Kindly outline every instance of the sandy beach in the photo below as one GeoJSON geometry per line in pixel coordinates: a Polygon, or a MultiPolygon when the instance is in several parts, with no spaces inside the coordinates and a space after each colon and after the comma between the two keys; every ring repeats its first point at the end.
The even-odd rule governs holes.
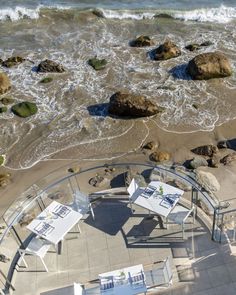
{"type": "MultiPolygon", "coordinates": [[[[60,152],[47,159],[41,161],[32,167],[27,169],[16,170],[8,169],[4,167],[0,167],[0,173],[11,173],[11,181],[9,185],[1,189],[0,194],[0,200],[1,204],[0,213],[3,213],[14,200],[30,186],[49,175],[54,175],[48,177],[48,182],[62,178],[68,175],[68,168],[75,167],[83,169],[98,166],[107,163],[133,163],[151,163],[156,164],[150,158],[151,151],[142,149],[142,146],[149,141],[155,141],[159,143],[159,150],[168,152],[172,155],[170,163],[182,164],[187,160],[191,160],[195,155],[190,150],[198,146],[211,144],[215,145],[221,140],[227,140],[235,138],[236,119],[234,120],[215,128],[213,132],[198,132],[177,134],[170,132],[166,132],[159,128],[151,121],[148,122],[147,127],[148,132],[146,137],[140,139],[137,145],[133,147],[131,139],[137,135],[135,142],[137,142],[139,128],[131,131],[131,133],[109,142],[105,141],[100,141],[95,145],[86,145],[67,149],[60,152]],[[113,154],[106,153],[105,147],[109,145],[115,146],[113,154]]],[[[215,175],[222,188],[216,194],[220,200],[226,200],[234,198],[234,194],[236,187],[235,174],[236,176],[236,165],[233,161],[230,165],[224,165],[220,163],[218,168],[200,167],[198,169],[208,171],[215,175]]],[[[220,159],[234,150],[226,149],[220,149],[216,156],[220,159]]]]}

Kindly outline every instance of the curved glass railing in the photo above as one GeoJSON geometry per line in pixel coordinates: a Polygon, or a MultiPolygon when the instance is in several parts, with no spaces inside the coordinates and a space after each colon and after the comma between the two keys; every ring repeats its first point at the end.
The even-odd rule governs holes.
{"type": "Polygon", "coordinates": [[[0,239],[0,269],[7,278],[0,278],[3,283],[0,288],[10,288],[7,280],[14,282],[14,271],[17,261],[16,253],[20,244],[23,244],[29,235],[26,225],[30,223],[52,200],[56,200],[67,205],[73,201],[73,193],[78,190],[93,198],[99,197],[98,192],[102,192],[103,198],[107,194],[117,193],[122,188],[124,193],[128,180],[136,174],[143,181],[147,183],[151,180],[159,180],[172,183],[186,191],[185,196],[183,201],[190,206],[194,202],[198,207],[197,213],[201,215],[201,218],[211,232],[214,240],[216,228],[214,224],[214,218],[216,209],[220,204],[217,198],[211,194],[203,190],[199,183],[196,182],[194,173],[185,169],[181,166],[173,166],[155,165],[151,163],[120,163],[117,159],[102,165],[94,167],[87,167],[75,173],[68,172],[74,167],[79,167],[82,162],[75,162],[58,169],[36,182],[17,198],[5,212],[1,218],[0,232],[2,228],[0,239]]]}

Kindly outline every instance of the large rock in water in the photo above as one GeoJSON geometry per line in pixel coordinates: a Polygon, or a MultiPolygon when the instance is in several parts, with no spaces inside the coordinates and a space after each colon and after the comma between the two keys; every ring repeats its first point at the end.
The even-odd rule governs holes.
{"type": "Polygon", "coordinates": [[[211,192],[216,192],[220,190],[220,185],[218,181],[214,175],[212,173],[203,171],[197,171],[196,175],[196,179],[199,183],[206,191],[211,192]]]}
{"type": "Polygon", "coordinates": [[[11,89],[11,84],[10,80],[6,74],[4,73],[0,73],[0,94],[4,94],[5,93],[11,89]]]}
{"type": "Polygon", "coordinates": [[[172,41],[168,40],[163,44],[161,45],[153,51],[154,57],[152,57],[156,60],[169,60],[167,59],[178,57],[180,54],[181,56],[181,51],[172,41]]]}
{"type": "Polygon", "coordinates": [[[47,60],[42,61],[38,66],[37,71],[40,72],[50,72],[61,73],[65,71],[64,67],[58,63],[55,62],[51,60],[45,59],[47,60]]]}
{"type": "Polygon", "coordinates": [[[196,56],[191,60],[189,62],[187,67],[187,71],[193,79],[200,80],[204,80],[214,78],[220,78],[230,76],[232,73],[232,69],[230,64],[226,56],[219,52],[211,52],[207,53],[204,53],[196,56]]]}
{"type": "Polygon", "coordinates": [[[163,111],[163,108],[156,105],[156,104],[144,97],[139,95],[128,94],[119,92],[117,92],[110,97],[110,102],[108,110],[110,114],[116,115],[119,116],[123,116],[140,117],[151,116],[163,111]]]}
{"type": "Polygon", "coordinates": [[[137,38],[131,41],[130,44],[131,47],[141,47],[152,46],[154,45],[154,41],[148,36],[147,36],[142,35],[137,38]]]}
{"type": "Polygon", "coordinates": [[[24,60],[25,62],[25,59],[19,56],[13,56],[9,58],[2,62],[2,66],[7,67],[9,68],[19,64],[23,62],[24,60]]]}
{"type": "Polygon", "coordinates": [[[33,115],[37,113],[37,107],[35,103],[25,101],[20,103],[19,103],[13,106],[12,107],[11,109],[14,114],[21,117],[25,118],[33,115]]]}

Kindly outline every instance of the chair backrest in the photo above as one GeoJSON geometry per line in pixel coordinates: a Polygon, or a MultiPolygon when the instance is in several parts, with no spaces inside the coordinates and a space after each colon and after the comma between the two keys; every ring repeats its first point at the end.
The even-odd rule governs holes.
{"type": "Polygon", "coordinates": [[[164,262],[163,271],[164,279],[165,277],[165,281],[167,284],[171,284],[170,283],[172,280],[173,275],[170,265],[170,259],[168,256],[164,262]]]}
{"type": "Polygon", "coordinates": [[[130,196],[131,197],[139,187],[139,186],[135,179],[133,178],[131,182],[130,183],[129,188],[128,186],[127,190],[130,196]]]}
{"type": "Polygon", "coordinates": [[[74,295],[82,295],[83,293],[83,289],[80,283],[74,283],[74,287],[73,285],[74,289],[74,295]]]}
{"type": "Polygon", "coordinates": [[[74,195],[74,201],[72,206],[74,210],[81,213],[82,214],[86,214],[90,209],[90,202],[88,196],[87,196],[81,192],[80,191],[76,191],[74,195]]]}

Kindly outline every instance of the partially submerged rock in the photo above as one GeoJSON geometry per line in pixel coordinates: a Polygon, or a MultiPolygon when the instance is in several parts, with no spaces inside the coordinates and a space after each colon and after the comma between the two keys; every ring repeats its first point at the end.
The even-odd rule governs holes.
{"type": "Polygon", "coordinates": [[[5,106],[1,107],[0,108],[0,113],[8,112],[7,111],[7,107],[5,106]]]}
{"type": "Polygon", "coordinates": [[[25,118],[33,115],[36,114],[38,109],[36,104],[31,102],[26,101],[13,105],[11,109],[14,114],[20,117],[21,117],[25,118]]]}
{"type": "Polygon", "coordinates": [[[148,36],[142,35],[137,38],[131,41],[130,44],[131,47],[141,47],[152,46],[154,45],[154,41],[148,36]]]}
{"type": "Polygon", "coordinates": [[[201,47],[201,45],[196,43],[192,43],[194,44],[190,44],[186,46],[185,45],[185,49],[189,50],[190,51],[196,51],[200,49],[201,47]]]}
{"type": "Polygon", "coordinates": [[[120,116],[141,117],[151,116],[163,111],[163,108],[158,106],[154,103],[148,99],[143,96],[125,93],[117,92],[110,97],[110,101],[108,111],[110,114],[120,116]]]}
{"type": "Polygon", "coordinates": [[[3,105],[8,105],[14,103],[15,100],[13,98],[9,97],[3,97],[0,101],[3,105]]]}
{"type": "Polygon", "coordinates": [[[4,73],[0,73],[0,94],[4,94],[5,93],[11,89],[11,84],[10,80],[6,74],[4,73]]]}
{"type": "Polygon", "coordinates": [[[193,43],[186,46],[185,45],[185,49],[186,49],[190,51],[195,51],[201,49],[201,47],[206,47],[214,44],[210,41],[205,41],[200,44],[198,43],[193,43]]]}
{"type": "Polygon", "coordinates": [[[220,190],[220,185],[218,181],[215,176],[211,173],[209,172],[201,171],[197,170],[196,175],[196,179],[199,183],[206,191],[211,192],[216,192],[220,190]]]}
{"type": "Polygon", "coordinates": [[[42,61],[38,66],[37,71],[40,72],[51,72],[60,73],[65,72],[65,71],[64,67],[60,64],[51,60],[45,59],[47,60],[42,61]]]}
{"type": "Polygon", "coordinates": [[[153,51],[153,56],[154,60],[166,60],[177,57],[181,55],[181,51],[178,46],[171,41],[169,40],[165,42],[153,51]]]}
{"type": "Polygon", "coordinates": [[[236,160],[236,152],[232,152],[234,153],[231,153],[222,158],[222,159],[219,161],[225,165],[230,164],[231,162],[236,160]]]}
{"type": "Polygon", "coordinates": [[[95,57],[93,58],[88,60],[88,64],[94,68],[96,70],[100,70],[104,69],[107,63],[106,59],[98,59],[95,57]]]}
{"type": "Polygon", "coordinates": [[[202,145],[204,146],[200,146],[191,150],[191,152],[195,153],[195,154],[211,157],[214,156],[212,155],[218,152],[218,150],[217,146],[211,145],[202,145]]]}
{"type": "Polygon", "coordinates": [[[152,161],[159,162],[169,161],[171,158],[171,154],[169,152],[163,151],[157,151],[153,153],[150,156],[150,158],[152,161]]]}
{"type": "Polygon", "coordinates": [[[4,155],[0,155],[0,166],[4,164],[5,159],[4,155]]]}
{"type": "Polygon", "coordinates": [[[42,79],[41,78],[40,83],[49,83],[53,81],[53,78],[51,77],[46,77],[42,79]]]}
{"type": "Polygon", "coordinates": [[[9,68],[20,64],[21,63],[25,61],[25,59],[19,56],[13,56],[9,58],[2,62],[2,66],[7,67],[9,68]]]}
{"type": "Polygon", "coordinates": [[[230,64],[229,61],[226,56],[219,52],[210,52],[208,53],[204,53],[196,56],[191,60],[189,62],[187,67],[187,71],[193,79],[200,80],[205,80],[213,78],[221,78],[230,76],[232,73],[232,69],[230,64]]]}
{"type": "Polygon", "coordinates": [[[130,169],[126,172],[125,173],[125,182],[126,186],[129,186],[130,182],[131,184],[132,179],[136,179],[135,180],[140,187],[146,187],[147,185],[145,179],[141,174],[140,172],[134,170],[134,169],[130,169]]]}

